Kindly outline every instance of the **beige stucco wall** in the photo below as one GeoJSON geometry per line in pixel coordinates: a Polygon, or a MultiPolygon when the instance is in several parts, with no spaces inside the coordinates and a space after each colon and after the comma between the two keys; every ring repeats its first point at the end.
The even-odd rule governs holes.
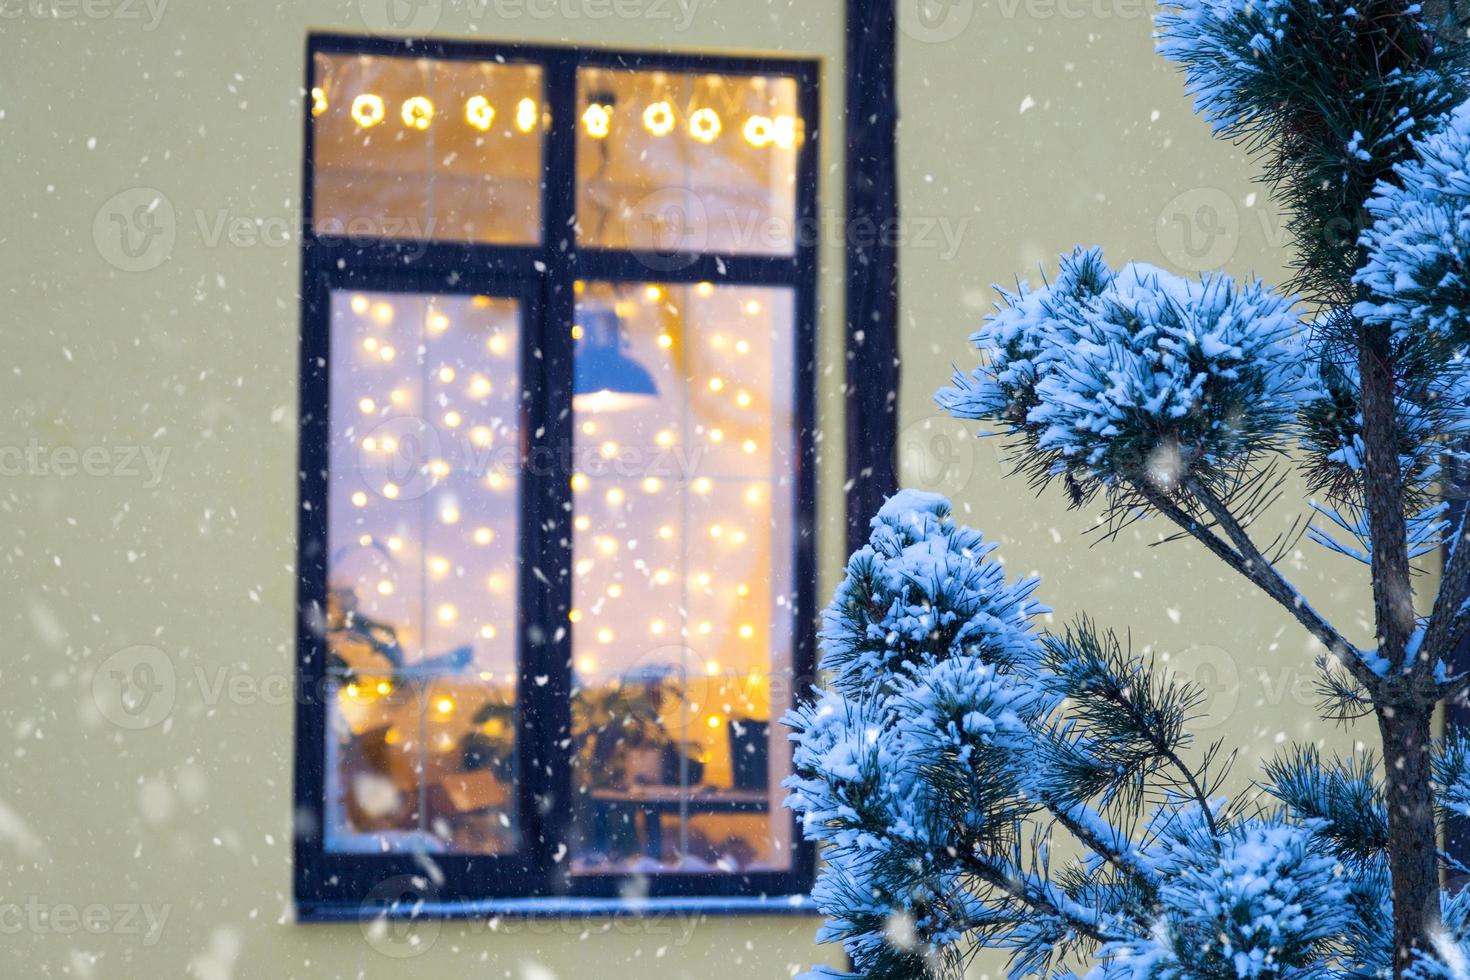
{"type": "MultiPolygon", "coordinates": [[[[59,919],[40,927],[0,915],[0,969],[8,975],[266,977],[404,977],[424,972],[539,979],[597,974],[660,977],[781,976],[814,958],[811,919],[736,919],[583,930],[582,923],[499,931],[446,923],[414,958],[391,958],[357,928],[289,924],[293,510],[297,245],[271,236],[296,224],[301,169],[299,84],[307,29],[365,30],[378,3],[57,3],[58,18],[10,0],[0,21],[0,446],[105,450],[107,475],[0,475],[0,616],[10,640],[0,658],[0,723],[10,740],[0,759],[0,907],[51,908],[59,919]],[[135,732],[109,722],[92,695],[99,668],[137,644],[165,651],[179,683],[167,722],[135,732]],[[176,239],[166,261],[149,271],[122,272],[94,241],[94,222],[112,196],[143,185],[163,192],[176,212],[176,239]],[[267,241],[210,239],[220,217],[260,222],[267,241]],[[99,932],[66,926],[66,909],[107,908],[99,932]],[[123,904],[168,916],[159,930],[118,921],[123,904]]],[[[1140,0],[955,0],[924,21],[902,0],[903,389],[900,402],[905,483],[949,491],[1017,572],[1039,571],[1059,619],[1085,609],[1218,687],[1206,731],[1243,747],[1242,780],[1277,739],[1327,735],[1311,711],[1309,644],[1286,616],[1236,582],[1191,544],[1147,547],[1163,528],[1146,523],[1091,549],[1081,535],[1092,515],[1065,511],[1058,491],[1034,498],[1020,479],[1003,480],[995,449],[936,416],[929,397],[954,365],[973,362],[965,337],[991,302],[988,283],[1030,273],[1076,242],[1103,244],[1114,261],[1137,258],[1177,268],[1220,226],[1198,263],[1280,278],[1279,228],[1239,152],[1209,139],[1169,68],[1153,56],[1140,0]]],[[[675,3],[629,2],[635,16],[592,16],[597,3],[564,1],[556,18],[533,17],[525,3],[442,2],[431,33],[696,49],[786,51],[824,59],[824,215],[840,212],[841,2],[703,0],[688,14],[675,3]]],[[[824,245],[821,404],[826,445],[840,446],[840,268],[824,245]]],[[[1363,575],[1304,546],[1301,581],[1309,595],[1356,634],[1364,625],[1363,575]]],[[[841,461],[828,456],[822,471],[824,597],[840,564],[841,461]]]]}
{"type": "MultiPolygon", "coordinates": [[[[5,370],[0,446],[148,447],[161,474],[93,476],[0,476],[0,618],[9,640],[0,659],[0,726],[9,736],[0,771],[0,975],[140,978],[481,976],[536,980],[594,975],[663,978],[781,976],[818,958],[812,918],[625,921],[424,927],[419,956],[393,958],[403,941],[370,942],[357,927],[289,924],[291,809],[294,513],[298,243],[277,236],[298,223],[303,57],[309,28],[364,32],[387,2],[167,2],[158,18],[143,4],[62,5],[58,20],[11,0],[0,23],[0,358],[5,370]],[[140,644],[169,656],[179,685],[167,721],[141,731],[123,730],[100,713],[91,686],[107,659],[140,644]],[[94,242],[94,220],[111,196],[142,185],[163,192],[175,211],[176,238],[165,262],[146,272],[121,272],[94,242]],[[220,217],[262,222],[263,241],[211,239],[220,217]],[[26,906],[56,911],[55,924],[33,926],[26,906]],[[92,905],[93,934],[69,919],[92,905]],[[121,905],[139,906],[137,923],[122,921],[121,905]],[[168,918],[150,932],[145,911],[168,918]]],[[[829,150],[839,148],[843,36],[841,4],[733,0],[534,3],[444,0],[430,33],[697,50],[784,52],[822,59],[827,77],[824,132],[829,150]]],[[[838,268],[827,267],[824,308],[841,294],[838,268]]],[[[839,202],[840,180],[824,165],[826,202],[839,202]]],[[[841,477],[824,482],[828,513],[841,494],[841,477]]]]}

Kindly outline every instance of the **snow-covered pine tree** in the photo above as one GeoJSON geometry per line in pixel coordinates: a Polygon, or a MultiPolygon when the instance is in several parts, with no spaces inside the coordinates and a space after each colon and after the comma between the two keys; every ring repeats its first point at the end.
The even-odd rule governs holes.
{"type": "Polygon", "coordinates": [[[1195,281],[1139,264],[1110,268],[1096,249],[1072,251],[1051,283],[1008,293],[974,339],[984,363],[937,396],[953,415],[990,422],[1039,486],[1060,480],[1074,505],[1101,500],[1114,526],[1146,516],[1165,519],[1282,606],[1318,641],[1326,713],[1377,719],[1383,756],[1327,759],[1304,747],[1271,764],[1260,781],[1273,805],[1230,805],[1219,792],[1221,746],[1192,746],[1187,725],[1201,692],[1160,677],[1110,632],[1087,620],[1056,636],[1035,629],[1034,582],[1008,583],[977,532],[955,524],[942,497],[903,491],[885,505],[825,616],[821,635],[828,689],[787,716],[796,745],[790,802],[828,860],[814,895],[829,919],[823,937],[843,943],[864,978],[953,977],[978,946],[1009,948],[1017,976],[1084,970],[1094,978],[1470,977],[1470,893],[1443,889],[1441,875],[1468,872],[1437,846],[1445,817],[1470,814],[1470,736],[1432,737],[1434,712],[1470,685],[1449,666],[1470,627],[1470,557],[1465,516],[1438,502],[1470,430],[1470,83],[1464,10],[1397,0],[1189,0],[1169,6],[1157,21],[1159,51],[1181,65],[1198,107],[1220,136],[1242,141],[1257,154],[1293,236],[1295,278],[1286,291],[1213,273],[1195,281]],[[1369,567],[1376,641],[1366,649],[1349,642],[1280,572],[1277,559],[1295,542],[1258,543],[1251,522],[1279,497],[1288,468],[1302,468],[1316,497],[1305,534],[1369,567]],[[1416,596],[1415,562],[1445,555],[1437,593],[1416,596]]]}

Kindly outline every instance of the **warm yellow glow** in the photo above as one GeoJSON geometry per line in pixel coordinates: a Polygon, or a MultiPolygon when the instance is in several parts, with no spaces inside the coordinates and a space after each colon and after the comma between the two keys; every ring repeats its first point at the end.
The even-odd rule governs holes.
{"type": "Polygon", "coordinates": [[[661,101],[650,104],[644,111],[642,118],[644,127],[651,133],[657,136],[663,136],[671,132],[675,125],[675,116],[671,105],[666,101],[661,101]]]}
{"type": "Polygon", "coordinates": [[[394,308],[389,303],[383,302],[378,302],[373,305],[372,310],[372,316],[375,322],[382,326],[386,326],[392,323],[394,318],[394,308]]]}
{"type": "Polygon", "coordinates": [[[722,722],[719,716],[711,714],[707,719],[707,725],[712,729],[717,729],[721,726],[722,722]]]}
{"type": "Polygon", "coordinates": [[[583,327],[579,324],[573,324],[571,331],[571,336],[573,340],[581,340],[584,336],[585,333],[583,327]]]}
{"type": "Polygon", "coordinates": [[[755,147],[764,147],[770,144],[774,138],[774,124],[770,118],[762,115],[752,115],[746,121],[743,128],[743,136],[748,143],[755,147]]]}
{"type": "Polygon", "coordinates": [[[399,494],[399,487],[394,483],[390,482],[385,484],[382,489],[382,494],[385,498],[392,499],[396,499],[399,494]]]}
{"type": "Polygon", "coordinates": [[[706,588],[710,585],[711,577],[709,573],[705,572],[695,574],[695,581],[698,586],[702,588],[706,588]]]}
{"type": "Polygon", "coordinates": [[[741,530],[737,530],[731,534],[730,540],[737,545],[743,545],[747,539],[747,535],[745,531],[741,530]]]}
{"type": "Polygon", "coordinates": [[[395,405],[402,405],[406,403],[408,399],[408,393],[403,389],[393,389],[390,393],[390,401],[395,405]]]}
{"type": "Polygon", "coordinates": [[[576,657],[576,667],[579,673],[586,674],[590,674],[596,671],[598,664],[597,658],[587,654],[584,654],[576,657]]]}
{"type": "Polygon", "coordinates": [[[447,696],[436,699],[435,706],[436,711],[441,715],[448,715],[452,713],[456,704],[453,699],[447,696]]]}
{"type": "Polygon", "coordinates": [[[476,544],[481,545],[489,545],[494,539],[494,533],[490,528],[481,526],[475,529],[473,533],[473,539],[476,544]]]}
{"type": "Polygon", "coordinates": [[[422,131],[428,129],[434,115],[434,107],[432,102],[424,96],[414,96],[404,101],[401,107],[400,116],[404,125],[409,128],[422,131]]]}
{"type": "Polygon", "coordinates": [[[359,545],[365,547],[371,545],[372,541],[372,536],[368,534],[364,534],[359,537],[359,545]]]}
{"type": "Polygon", "coordinates": [[[448,525],[456,524],[460,519],[461,513],[458,507],[452,502],[446,502],[440,505],[439,514],[439,518],[442,523],[448,525]]]}
{"type": "Polygon", "coordinates": [[[618,551],[618,546],[616,540],[607,536],[600,536],[596,539],[595,543],[600,553],[606,557],[614,555],[618,551]]]}
{"type": "Polygon", "coordinates": [[[357,96],[354,100],[351,107],[351,116],[359,128],[370,128],[382,122],[385,112],[383,100],[375,94],[368,93],[357,96]]]}
{"type": "Polygon", "coordinates": [[[590,525],[590,519],[584,515],[574,518],[574,526],[577,531],[585,531],[589,529],[590,525]]]}
{"type": "Polygon", "coordinates": [[[367,494],[361,491],[353,492],[351,499],[353,504],[358,507],[365,507],[368,501],[367,494]]]}
{"type": "Polygon", "coordinates": [[[707,675],[714,676],[718,674],[720,669],[717,661],[713,660],[708,660],[705,665],[705,671],[707,675]]]}
{"type": "Polygon", "coordinates": [[[654,283],[646,286],[644,291],[645,299],[649,302],[655,303],[661,301],[664,295],[662,288],[654,283]]]}
{"type": "Polygon", "coordinates": [[[483,375],[477,374],[472,377],[467,389],[468,393],[472,398],[481,399],[488,397],[493,392],[493,386],[490,380],[483,375]]]}
{"type": "Polygon", "coordinates": [[[345,688],[345,692],[348,697],[354,699],[359,698],[360,691],[357,684],[353,683],[349,683],[345,688]]]}
{"type": "Polygon", "coordinates": [[[583,434],[590,436],[595,434],[597,430],[597,426],[595,422],[591,420],[586,420],[581,423],[580,429],[583,434]]]}
{"type": "Polygon", "coordinates": [[[490,446],[493,441],[493,435],[491,430],[485,426],[477,426],[471,429],[471,441],[478,447],[484,448],[490,446]]]}
{"type": "Polygon", "coordinates": [[[744,639],[748,639],[752,638],[754,634],[754,630],[752,626],[748,624],[743,624],[739,629],[739,635],[744,639]]]}
{"type": "Polygon", "coordinates": [[[750,345],[748,341],[741,339],[736,342],[735,346],[736,352],[743,355],[749,353],[750,349],[750,345]]]}
{"type": "Polygon", "coordinates": [[[428,466],[429,472],[434,476],[440,478],[448,476],[450,472],[450,467],[446,460],[439,459],[431,460],[428,466]]]}
{"type": "Polygon", "coordinates": [[[775,117],[773,134],[775,144],[782,149],[791,149],[797,141],[797,133],[796,118],[785,114],[775,117]]]}
{"type": "Polygon", "coordinates": [[[698,632],[702,635],[709,635],[713,629],[713,624],[707,621],[704,621],[698,624],[698,632]]]}
{"type": "Polygon", "coordinates": [[[437,334],[441,333],[448,329],[450,322],[448,316],[441,312],[436,311],[429,314],[427,321],[427,327],[430,333],[437,334]]]}
{"type": "Polygon", "coordinates": [[[467,122],[476,129],[482,132],[488,131],[492,126],[495,114],[495,110],[486,97],[482,95],[476,95],[468,99],[465,105],[465,117],[467,122]]]}
{"type": "Polygon", "coordinates": [[[429,557],[427,562],[427,566],[432,574],[436,577],[442,577],[447,574],[450,568],[450,563],[448,559],[440,556],[429,557]]]}
{"type": "Polygon", "coordinates": [[[663,525],[658,529],[657,534],[660,539],[665,540],[671,540],[674,534],[673,529],[670,525],[663,525]]]}
{"type": "Polygon", "coordinates": [[[599,452],[603,459],[610,460],[617,456],[619,449],[619,445],[614,441],[609,440],[602,443],[599,448],[599,452]]]}
{"type": "Polygon", "coordinates": [[[455,377],[455,371],[451,366],[445,365],[440,368],[437,373],[438,378],[441,382],[446,383],[452,382],[455,377]]]}
{"type": "Polygon", "coordinates": [[[655,440],[656,444],[661,447],[668,447],[672,445],[674,441],[674,435],[671,430],[665,429],[656,433],[655,440]]]}
{"type": "Polygon", "coordinates": [[[384,743],[390,745],[395,745],[399,743],[401,739],[401,735],[399,731],[396,727],[390,727],[388,731],[384,734],[384,743]]]}
{"type": "Polygon", "coordinates": [[[370,398],[365,397],[359,400],[359,409],[364,414],[370,414],[374,412],[376,408],[374,401],[370,398]]]}
{"type": "Polygon", "coordinates": [[[614,633],[610,628],[604,627],[597,630],[597,640],[603,644],[609,644],[613,642],[614,638],[614,633]]]}
{"type": "Polygon", "coordinates": [[[502,334],[496,334],[487,341],[487,348],[494,354],[498,356],[503,356],[509,351],[509,340],[502,334]]]}
{"type": "Polygon", "coordinates": [[[698,296],[706,298],[712,295],[715,288],[713,283],[708,281],[701,281],[696,286],[696,292],[698,296]]]}
{"type": "Polygon", "coordinates": [[[328,104],[325,91],[320,87],[313,87],[311,90],[312,108],[312,116],[319,116],[327,110],[328,104]]]}
{"type": "Polygon", "coordinates": [[[708,384],[709,390],[713,392],[718,392],[723,389],[724,385],[723,379],[717,376],[709,379],[708,384]]]}
{"type": "Polygon", "coordinates": [[[393,690],[393,686],[391,682],[387,680],[381,680],[376,683],[375,690],[379,696],[387,696],[391,694],[393,690]]]}
{"type": "Polygon", "coordinates": [[[741,390],[737,394],[735,399],[738,406],[743,408],[751,406],[752,398],[748,391],[741,390]]]}
{"type": "Polygon", "coordinates": [[[689,132],[696,139],[705,143],[711,143],[719,134],[722,127],[718,114],[711,108],[706,107],[696,110],[689,118],[689,132]]]}
{"type": "Polygon", "coordinates": [[[446,625],[451,624],[457,620],[458,613],[456,608],[453,604],[445,603],[439,606],[436,613],[439,622],[446,625]]]}
{"type": "Polygon", "coordinates": [[[719,443],[723,441],[724,437],[723,430],[719,428],[712,428],[709,432],[709,437],[712,442],[719,443]]]}
{"type": "Polygon", "coordinates": [[[537,121],[538,111],[536,102],[528,97],[521,99],[517,105],[516,116],[516,126],[522,133],[529,133],[534,129],[537,121]]]}
{"type": "Polygon", "coordinates": [[[493,490],[501,490],[507,485],[509,481],[502,473],[497,471],[487,474],[485,480],[486,486],[493,490]]]}
{"type": "Polygon", "coordinates": [[[697,494],[703,495],[709,493],[712,488],[712,482],[709,478],[701,477],[693,481],[690,488],[697,494]]]}
{"type": "Polygon", "coordinates": [[[586,575],[595,567],[595,563],[590,559],[581,559],[576,562],[575,567],[575,571],[579,576],[586,575]]]}
{"type": "Polygon", "coordinates": [[[716,524],[709,527],[709,535],[713,538],[719,539],[723,534],[723,526],[716,524]]]}
{"type": "Polygon", "coordinates": [[[737,595],[743,597],[748,596],[750,590],[748,585],[744,583],[737,584],[736,591],[737,595]]]}
{"type": "Polygon", "coordinates": [[[507,587],[506,579],[503,575],[497,574],[492,574],[487,579],[487,588],[494,593],[501,593],[505,591],[507,587]]]}
{"type": "Polygon", "coordinates": [[[368,310],[370,305],[367,297],[361,294],[355,294],[351,299],[350,304],[352,311],[358,315],[364,315],[368,310]]]}
{"type": "Polygon", "coordinates": [[[643,490],[647,493],[658,493],[662,488],[662,483],[658,478],[652,477],[648,477],[643,480],[641,484],[643,490]]]}
{"type": "Polygon", "coordinates": [[[605,499],[608,504],[616,506],[621,505],[625,499],[624,491],[617,487],[613,487],[608,490],[605,495],[605,499]]]}
{"type": "Polygon", "coordinates": [[[673,337],[669,334],[665,332],[659,334],[657,340],[658,346],[662,349],[670,349],[673,345],[673,337]]]}
{"type": "Polygon", "coordinates": [[[623,591],[621,585],[617,583],[611,583],[606,590],[607,595],[612,598],[617,598],[621,597],[623,591]]]}
{"type": "Polygon", "coordinates": [[[462,417],[458,411],[450,410],[443,415],[443,423],[450,428],[454,428],[460,425],[462,421],[462,417]]]}
{"type": "Polygon", "coordinates": [[[582,115],[584,129],[588,136],[595,139],[603,139],[609,135],[611,119],[611,107],[600,103],[594,103],[589,105],[582,115]]]}
{"type": "MultiPolygon", "coordinates": [[[[493,639],[496,634],[496,630],[494,626],[488,624],[481,627],[478,634],[485,639],[493,639]]],[[[488,679],[482,671],[481,679],[488,679]]]]}
{"type": "Polygon", "coordinates": [[[752,454],[758,449],[757,444],[754,440],[748,439],[743,442],[742,447],[743,451],[748,454],[752,454]]]}
{"type": "Polygon", "coordinates": [[[666,585],[671,581],[672,577],[671,573],[666,569],[657,569],[652,576],[654,583],[661,585],[666,585]]]}
{"type": "Polygon", "coordinates": [[[756,300],[751,299],[744,306],[744,312],[748,315],[753,316],[758,315],[761,311],[761,304],[756,300]]]}
{"type": "Polygon", "coordinates": [[[650,622],[650,631],[655,635],[661,635],[665,632],[666,626],[663,620],[655,619],[650,622]]]}
{"type": "Polygon", "coordinates": [[[568,611],[568,618],[570,622],[577,623],[581,621],[582,617],[581,609],[573,608],[568,611]]]}
{"type": "Polygon", "coordinates": [[[391,346],[383,346],[380,350],[379,354],[381,359],[386,362],[390,362],[394,360],[396,356],[396,350],[391,346]]]}
{"type": "Polygon", "coordinates": [[[390,552],[397,552],[401,550],[403,546],[403,542],[401,538],[397,536],[392,536],[387,539],[387,546],[390,552]]]}

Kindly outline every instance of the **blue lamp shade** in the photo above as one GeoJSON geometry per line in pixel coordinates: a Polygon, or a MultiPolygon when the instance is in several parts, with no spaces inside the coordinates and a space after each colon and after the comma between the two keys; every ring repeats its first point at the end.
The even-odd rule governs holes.
{"type": "Polygon", "coordinates": [[[573,408],[580,412],[598,412],[628,410],[646,404],[658,395],[657,385],[648,370],[624,352],[624,331],[619,317],[612,309],[585,309],[577,315],[582,334],[575,346],[573,408]]]}

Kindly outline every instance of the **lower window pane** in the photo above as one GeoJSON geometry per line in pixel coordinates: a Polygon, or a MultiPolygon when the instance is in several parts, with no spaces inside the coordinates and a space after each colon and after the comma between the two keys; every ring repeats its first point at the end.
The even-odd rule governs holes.
{"type": "Polygon", "coordinates": [[[331,368],[327,641],[331,687],[327,743],[326,844],[329,851],[374,853],[402,849],[501,854],[516,849],[515,756],[519,431],[519,307],[514,300],[484,296],[336,291],[331,296],[331,368]]]}
{"type": "Polygon", "coordinates": [[[793,297],[789,289],[770,287],[589,282],[580,284],[575,326],[573,611],[575,840],[575,872],[780,870],[790,867],[790,816],[779,806],[790,754],[773,725],[791,701],[795,514],[793,297]]]}

